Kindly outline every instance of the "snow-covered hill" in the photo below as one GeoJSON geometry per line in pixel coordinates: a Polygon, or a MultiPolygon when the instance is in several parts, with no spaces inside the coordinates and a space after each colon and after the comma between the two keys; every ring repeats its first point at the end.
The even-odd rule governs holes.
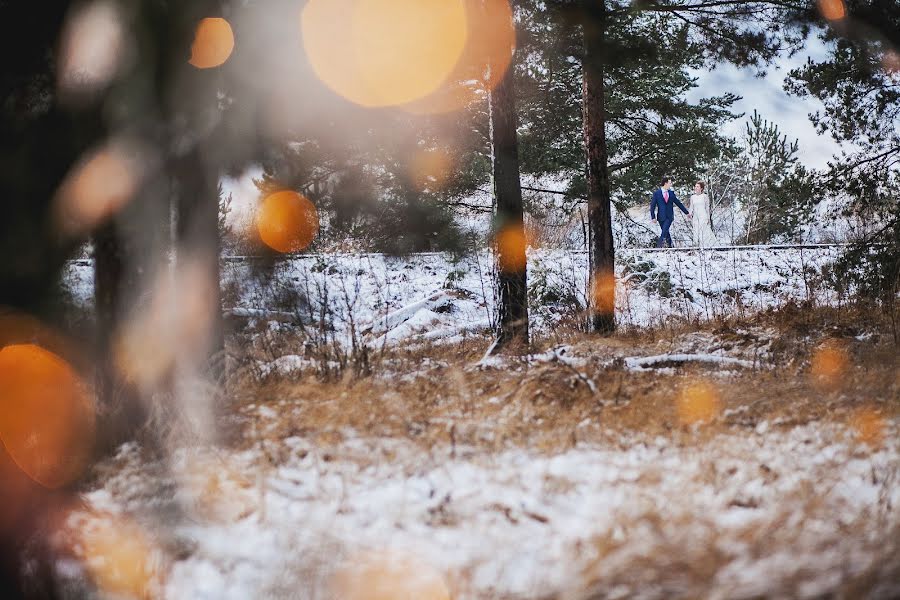
{"type": "MultiPolygon", "coordinates": [[[[277,262],[262,273],[252,260],[226,261],[223,272],[227,312],[240,318],[304,322],[325,318],[338,339],[350,335],[351,326],[363,342],[378,345],[413,340],[433,342],[458,340],[473,332],[488,330],[495,317],[490,256],[486,253],[459,258],[437,253],[394,258],[381,255],[326,255],[304,256],[277,262]]],[[[627,327],[647,327],[673,320],[706,320],[725,315],[747,315],[792,301],[834,302],[834,294],[821,285],[820,271],[841,253],[840,247],[774,249],[761,247],[703,251],[682,249],[678,251],[622,250],[618,252],[617,312],[620,325],[627,327]]],[[[573,324],[586,307],[587,256],[583,253],[534,249],[529,251],[529,288],[533,326],[538,335],[548,335],[562,323],[573,324]]],[[[90,261],[70,263],[64,278],[75,300],[86,306],[90,304],[92,281],[90,261]]]]}

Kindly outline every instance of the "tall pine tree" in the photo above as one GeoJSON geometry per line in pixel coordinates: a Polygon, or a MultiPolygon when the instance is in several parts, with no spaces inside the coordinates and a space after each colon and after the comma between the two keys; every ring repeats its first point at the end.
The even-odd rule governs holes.
{"type": "MultiPolygon", "coordinates": [[[[614,279],[610,270],[614,262],[610,215],[613,201],[610,171],[618,167],[627,173],[632,168],[657,170],[657,175],[667,172],[685,155],[677,138],[667,138],[665,125],[676,112],[667,109],[683,100],[665,81],[664,58],[670,48],[693,55],[693,61],[711,64],[724,60],[740,66],[762,66],[793,46],[803,33],[802,28],[793,33],[782,24],[788,22],[800,5],[787,2],[706,2],[702,0],[669,0],[626,2],[604,0],[600,2],[564,1],[550,3],[567,19],[581,24],[585,52],[581,59],[585,83],[583,91],[584,138],[587,144],[587,194],[589,201],[589,227],[593,237],[590,247],[592,298],[594,305],[590,328],[602,334],[614,330],[614,279]],[[641,105],[622,110],[618,125],[632,135],[640,131],[649,143],[644,147],[623,147],[623,153],[630,156],[613,168],[610,149],[614,137],[611,133],[616,107],[610,97],[616,88],[613,74],[619,72],[623,87],[640,86],[651,80],[654,67],[663,79],[635,95],[641,105]],[[646,71],[639,70],[643,58],[646,71]],[[665,134],[653,139],[653,133],[665,134]]],[[[734,97],[699,103],[699,108],[712,112],[727,107],[734,97]]],[[[689,126],[677,135],[684,142],[696,129],[689,126]]]]}
{"type": "Polygon", "coordinates": [[[527,345],[529,340],[529,330],[527,296],[527,267],[525,230],[519,159],[514,68],[511,67],[496,88],[490,92],[490,113],[495,211],[497,290],[497,326],[496,339],[491,351],[499,350],[513,343],[527,345]]]}

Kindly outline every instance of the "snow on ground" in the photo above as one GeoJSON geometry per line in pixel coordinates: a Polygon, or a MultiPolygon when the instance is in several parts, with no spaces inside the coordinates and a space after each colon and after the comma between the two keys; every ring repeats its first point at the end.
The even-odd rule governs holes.
{"type": "MultiPolygon", "coordinates": [[[[331,322],[340,330],[347,331],[351,321],[368,336],[364,340],[376,344],[419,339],[458,341],[468,332],[487,328],[495,317],[493,309],[494,284],[490,275],[491,258],[486,254],[454,260],[444,254],[422,254],[393,259],[379,255],[351,256],[345,255],[302,257],[277,265],[272,279],[263,285],[299,290],[311,305],[307,317],[313,320],[324,297],[334,309],[331,322]]],[[[837,257],[841,248],[826,247],[813,250],[748,248],[719,251],[676,251],[621,250],[618,259],[617,307],[621,324],[642,327],[656,324],[665,319],[707,320],[723,314],[749,314],[793,300],[815,297],[819,302],[831,300],[813,285],[815,278],[804,270],[818,272],[837,257]]],[[[529,290],[533,324],[538,333],[547,333],[559,320],[584,310],[587,275],[587,254],[553,250],[532,250],[529,254],[529,290]]],[[[238,303],[246,307],[271,304],[270,295],[254,287],[247,264],[230,265],[226,277],[240,288],[238,303]]]]}
{"type": "MultiPolygon", "coordinates": [[[[278,262],[256,275],[251,261],[226,263],[223,272],[226,308],[232,316],[281,322],[292,321],[319,324],[339,341],[347,341],[353,330],[360,341],[377,347],[405,342],[458,342],[474,332],[487,331],[494,320],[491,256],[486,253],[460,258],[442,254],[421,254],[394,258],[381,255],[311,255],[278,262]]],[[[780,249],[759,247],[716,250],[662,251],[626,248],[618,252],[617,308],[620,325],[642,327],[673,319],[708,320],[723,315],[747,315],[794,300],[834,301],[818,283],[818,274],[840,254],[842,248],[780,249]]],[[[549,334],[560,321],[584,314],[588,259],[585,253],[534,249],[529,252],[529,290],[533,329],[539,334],[549,334]]],[[[70,264],[64,277],[75,299],[84,304],[90,303],[92,283],[88,260],[70,264]]]]}
{"type": "MultiPolygon", "coordinates": [[[[721,429],[689,429],[659,438],[641,432],[618,433],[601,420],[587,419],[578,426],[598,435],[574,435],[569,450],[549,452],[510,446],[498,452],[474,445],[440,443],[427,447],[409,438],[389,438],[350,428],[272,434],[286,418],[316,406],[274,398],[241,410],[252,439],[239,450],[181,447],[165,459],[151,458],[131,444],[97,470],[102,475],[68,522],[78,559],[61,565],[60,577],[76,580],[94,565],[116,564],[103,552],[119,546],[91,542],[107,521],[134,523],[144,533],[155,570],[150,595],[171,599],[286,598],[352,600],[333,591],[334,582],[388,555],[401,574],[437,577],[456,600],[510,598],[518,599],[821,597],[869,580],[881,583],[864,589],[871,597],[900,597],[896,556],[900,556],[900,422],[887,420],[882,441],[871,448],[846,424],[820,421],[794,427],[775,420],[721,429]]],[[[437,253],[398,258],[376,255],[303,257],[275,264],[266,275],[254,275],[248,263],[226,263],[224,287],[231,315],[284,327],[313,322],[326,302],[331,335],[346,341],[351,331],[372,345],[461,339],[488,326],[493,317],[488,255],[454,259],[437,253]]],[[[733,249],[722,251],[619,251],[617,300],[621,323],[643,327],[668,319],[706,320],[721,314],[746,314],[809,297],[828,303],[810,273],[833,261],[841,249],[733,249]]],[[[673,363],[702,363],[716,370],[766,367],[773,336],[764,332],[743,344],[700,331],[679,336],[670,347],[636,356],[633,348],[616,348],[616,358],[630,378],[662,373],[673,363]]],[[[586,255],[534,249],[529,264],[533,321],[538,331],[548,334],[556,323],[583,308],[586,255]]],[[[65,278],[77,300],[89,302],[90,263],[72,263],[65,278]]],[[[524,359],[533,363],[557,363],[576,371],[585,364],[567,345],[524,359]]],[[[265,365],[269,372],[288,373],[305,367],[310,358],[286,353],[265,365]]],[[[475,428],[470,440],[495,438],[497,422],[459,423],[449,418],[445,425],[475,428]]],[[[509,368],[504,358],[489,357],[478,368],[509,368]]]]}
{"type": "Polygon", "coordinates": [[[755,364],[749,361],[718,355],[710,354],[681,354],[675,353],[644,357],[629,357],[625,359],[626,366],[629,370],[638,371],[654,370],[658,371],[659,365],[676,364],[690,362],[711,363],[719,366],[723,368],[733,366],[748,368],[756,366],[755,364]]]}
{"type": "MultiPolygon", "coordinates": [[[[514,448],[494,455],[472,447],[435,447],[425,450],[406,440],[366,437],[352,430],[339,431],[342,441],[326,448],[302,436],[261,443],[259,449],[239,452],[182,449],[166,468],[148,466],[134,446],[126,446],[115,460],[115,474],[85,498],[90,509],[134,519],[169,547],[190,549],[156,561],[167,566],[159,575],[157,592],[168,599],[325,598],[336,569],[353,569],[363,555],[407,557],[440,576],[456,600],[483,598],[584,598],[590,590],[600,590],[598,597],[820,597],[878,568],[900,526],[897,423],[889,424],[883,448],[871,450],[842,426],[818,423],[787,429],[764,423],[749,431],[723,433],[695,440],[613,436],[607,445],[579,445],[558,454],[542,454],[514,448]],[[285,458],[275,466],[267,457],[280,452],[285,458]],[[215,465],[214,474],[196,465],[215,465]]],[[[263,431],[287,411],[303,409],[283,402],[247,409],[263,431]]],[[[873,591],[876,597],[897,597],[900,581],[873,591]]],[[[72,523],[91,519],[82,512],[72,523]]]]}

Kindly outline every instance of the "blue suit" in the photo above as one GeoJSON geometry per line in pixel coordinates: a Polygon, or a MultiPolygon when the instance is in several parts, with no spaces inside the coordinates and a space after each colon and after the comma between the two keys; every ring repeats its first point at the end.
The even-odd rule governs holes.
{"type": "Polygon", "coordinates": [[[673,190],[669,189],[669,198],[667,203],[663,197],[663,192],[660,187],[653,194],[650,206],[650,211],[651,219],[658,219],[661,229],[661,234],[657,243],[658,248],[662,248],[666,241],[670,247],[674,246],[670,235],[669,230],[674,221],[674,208],[676,205],[686,214],[690,213],[677,198],[673,190]]]}

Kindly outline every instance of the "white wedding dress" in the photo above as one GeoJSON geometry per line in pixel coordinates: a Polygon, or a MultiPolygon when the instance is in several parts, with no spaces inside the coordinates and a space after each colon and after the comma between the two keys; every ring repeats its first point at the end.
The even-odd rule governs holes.
{"type": "Polygon", "coordinates": [[[694,246],[701,247],[709,247],[717,245],[718,241],[711,227],[710,204],[708,194],[703,193],[690,195],[690,211],[692,215],[693,239],[694,246]]]}

